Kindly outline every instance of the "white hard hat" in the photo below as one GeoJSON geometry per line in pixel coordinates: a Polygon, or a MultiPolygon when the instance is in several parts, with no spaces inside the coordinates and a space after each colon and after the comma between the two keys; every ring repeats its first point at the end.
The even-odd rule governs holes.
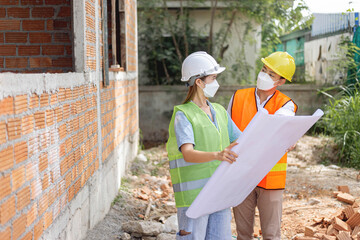
{"type": "Polygon", "coordinates": [[[182,82],[186,82],[189,86],[193,85],[196,78],[199,78],[213,74],[218,74],[224,71],[226,67],[220,67],[220,66],[212,56],[203,51],[199,51],[191,54],[183,61],[182,66],[182,76],[181,80],[182,82]]]}

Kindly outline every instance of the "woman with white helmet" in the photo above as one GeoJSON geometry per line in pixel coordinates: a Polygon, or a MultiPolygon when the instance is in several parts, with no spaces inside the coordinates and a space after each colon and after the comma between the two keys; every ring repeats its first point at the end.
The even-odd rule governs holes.
{"type": "Polygon", "coordinates": [[[213,97],[220,86],[216,80],[217,75],[226,69],[219,66],[214,58],[205,52],[196,52],[189,55],[184,61],[182,65],[182,77],[181,81],[186,83],[189,88],[186,98],[183,104],[175,106],[169,128],[169,138],[166,146],[170,163],[170,171],[174,192],[178,218],[179,228],[177,239],[207,240],[216,239],[231,239],[231,213],[230,209],[226,209],[195,219],[187,218],[186,211],[221,162],[226,161],[231,164],[235,161],[237,156],[231,149],[236,144],[235,140],[240,136],[241,132],[233,122],[226,111],[221,105],[209,102],[208,98],[213,97]]]}

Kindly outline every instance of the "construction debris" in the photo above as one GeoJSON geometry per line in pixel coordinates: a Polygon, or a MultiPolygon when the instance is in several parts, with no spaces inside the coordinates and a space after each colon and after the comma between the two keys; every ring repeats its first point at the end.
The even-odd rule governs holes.
{"type": "Polygon", "coordinates": [[[304,236],[295,236],[295,239],[300,240],[316,239],[329,240],[360,240],[360,214],[359,205],[355,202],[355,198],[350,194],[349,186],[338,186],[338,191],[334,192],[333,196],[335,196],[340,201],[347,203],[352,204],[352,206],[347,206],[340,211],[336,213],[330,220],[324,217],[320,219],[313,219],[314,223],[310,226],[305,226],[304,236]]]}

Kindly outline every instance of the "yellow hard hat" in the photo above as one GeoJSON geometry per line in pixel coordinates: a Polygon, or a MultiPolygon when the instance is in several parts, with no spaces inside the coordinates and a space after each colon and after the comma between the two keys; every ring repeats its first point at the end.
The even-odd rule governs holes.
{"type": "Polygon", "coordinates": [[[291,55],[286,52],[284,52],[279,51],[271,54],[267,57],[266,58],[262,58],[261,60],[266,66],[270,68],[276,73],[283,77],[291,82],[294,73],[296,68],[294,59],[291,55]]]}

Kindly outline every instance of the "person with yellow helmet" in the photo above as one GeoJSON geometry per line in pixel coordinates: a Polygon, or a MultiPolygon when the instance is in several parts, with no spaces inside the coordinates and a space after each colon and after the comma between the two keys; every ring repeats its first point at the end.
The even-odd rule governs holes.
{"type": "MultiPolygon", "coordinates": [[[[285,83],[286,80],[291,81],[296,68],[294,58],[286,52],[274,52],[267,57],[261,59],[263,66],[257,77],[257,84],[256,88],[239,89],[233,95],[229,103],[227,111],[235,123],[242,132],[245,129],[260,108],[266,109],[270,114],[281,115],[294,116],[297,110],[297,106],[291,98],[280,92],[277,88],[285,83]]],[[[237,240],[248,240],[253,239],[253,233],[255,210],[256,206],[258,207],[262,234],[264,239],[269,240],[276,240],[281,238],[282,197],[286,179],[287,155],[286,153],[242,203],[233,208],[236,225],[237,235],[237,240]]],[[[261,145],[258,149],[261,150],[261,145]]]]}

